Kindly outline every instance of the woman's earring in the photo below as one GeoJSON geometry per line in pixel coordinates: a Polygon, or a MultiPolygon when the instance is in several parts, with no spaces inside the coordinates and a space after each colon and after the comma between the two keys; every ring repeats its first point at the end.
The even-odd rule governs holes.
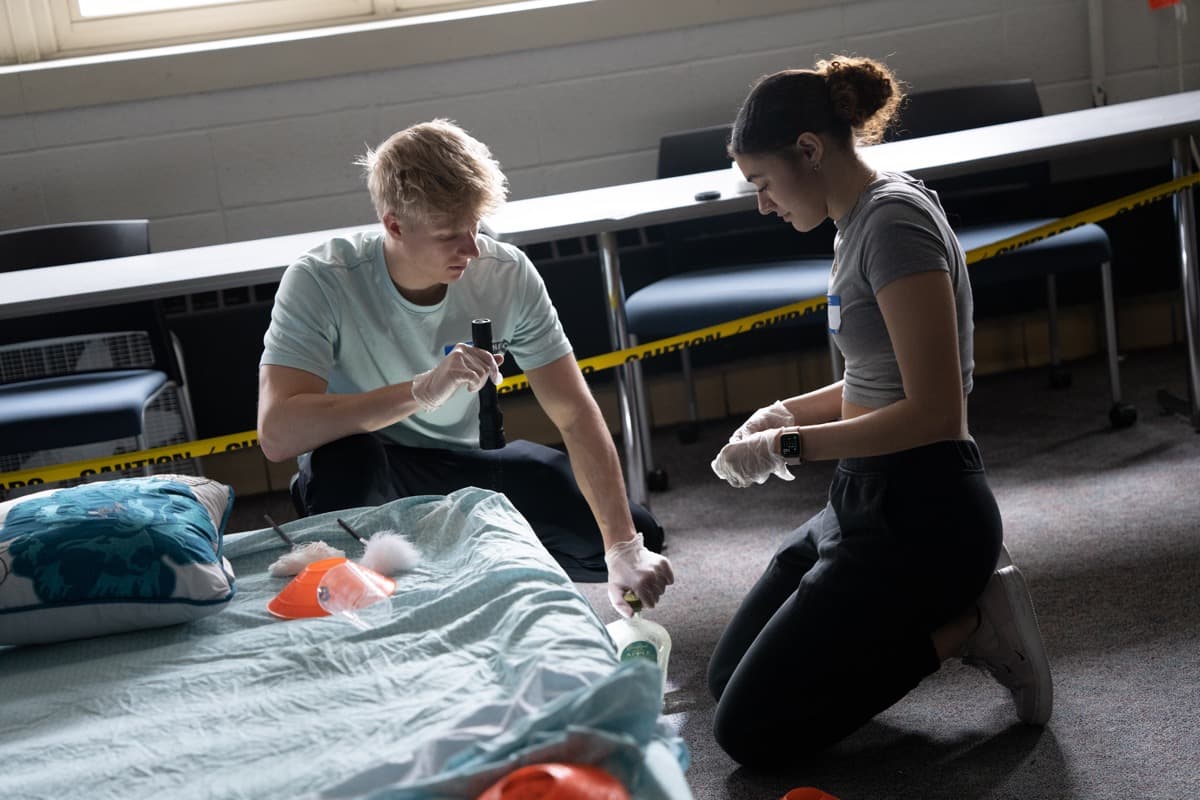
{"type": "Polygon", "coordinates": [[[812,167],[813,172],[818,172],[820,169],[820,162],[818,162],[814,161],[812,167]]]}

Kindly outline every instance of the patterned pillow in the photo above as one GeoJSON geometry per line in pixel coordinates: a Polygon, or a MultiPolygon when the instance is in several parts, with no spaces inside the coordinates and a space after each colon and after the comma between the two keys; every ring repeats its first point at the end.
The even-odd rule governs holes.
{"type": "Polygon", "coordinates": [[[222,537],[233,501],[233,489],[221,483],[193,476],[163,475],[94,483],[33,494],[0,504],[0,645],[51,642],[179,623],[216,613],[227,605],[235,592],[233,571],[222,555],[222,537]]]}

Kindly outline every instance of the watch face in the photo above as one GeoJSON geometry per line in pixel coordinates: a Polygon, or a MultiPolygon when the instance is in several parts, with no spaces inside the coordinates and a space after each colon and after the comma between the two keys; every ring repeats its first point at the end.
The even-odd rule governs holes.
{"type": "Polygon", "coordinates": [[[794,432],[781,434],[781,455],[786,459],[799,459],[801,456],[801,446],[799,433],[794,432]]]}

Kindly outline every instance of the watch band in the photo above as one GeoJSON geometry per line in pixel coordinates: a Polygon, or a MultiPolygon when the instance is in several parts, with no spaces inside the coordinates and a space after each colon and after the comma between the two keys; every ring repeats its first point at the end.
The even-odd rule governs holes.
{"type": "Polygon", "coordinates": [[[786,465],[798,465],[803,463],[803,444],[801,436],[797,428],[784,429],[780,437],[780,451],[786,465]]]}

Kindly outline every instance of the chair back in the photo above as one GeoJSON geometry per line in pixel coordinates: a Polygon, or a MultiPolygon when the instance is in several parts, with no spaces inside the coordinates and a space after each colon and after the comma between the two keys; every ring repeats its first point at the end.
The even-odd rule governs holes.
{"type": "MultiPolygon", "coordinates": [[[[754,209],[658,226],[663,244],[663,255],[652,267],[626,281],[627,290],[632,283],[646,284],[670,274],[702,268],[769,261],[810,252],[825,252],[830,248],[823,241],[819,244],[798,236],[792,229],[775,218],[761,215],[754,209]]],[[[656,177],[663,178],[731,168],[733,162],[726,150],[733,126],[726,124],[669,133],[660,138],[656,177]]]]}
{"type": "Polygon", "coordinates": [[[657,167],[657,178],[666,178],[728,168],[731,163],[727,148],[732,129],[730,124],[709,127],[667,134],[660,138],[657,167]]]}
{"type": "MultiPolygon", "coordinates": [[[[901,105],[898,124],[888,131],[886,140],[894,141],[976,128],[1039,117],[1043,114],[1035,83],[1029,79],[1017,79],[910,93],[901,105]]],[[[1041,216],[1045,214],[1045,192],[1041,190],[1049,184],[1049,163],[1042,162],[1022,166],[976,173],[964,176],[926,181],[930,186],[939,192],[943,205],[956,222],[981,222],[1020,217],[1041,216]]]]}
{"type": "MultiPolygon", "coordinates": [[[[151,367],[164,371],[179,384],[183,378],[159,302],[145,301],[60,313],[0,320],[0,348],[20,343],[20,348],[6,348],[0,355],[0,384],[75,372],[151,367]]],[[[0,273],[94,261],[96,269],[104,269],[104,260],[150,253],[148,219],[134,219],[55,224],[0,231],[0,273]]]]}
{"type": "Polygon", "coordinates": [[[148,219],[129,219],[53,224],[0,231],[0,272],[6,272],[146,254],[150,252],[148,219]]]}

